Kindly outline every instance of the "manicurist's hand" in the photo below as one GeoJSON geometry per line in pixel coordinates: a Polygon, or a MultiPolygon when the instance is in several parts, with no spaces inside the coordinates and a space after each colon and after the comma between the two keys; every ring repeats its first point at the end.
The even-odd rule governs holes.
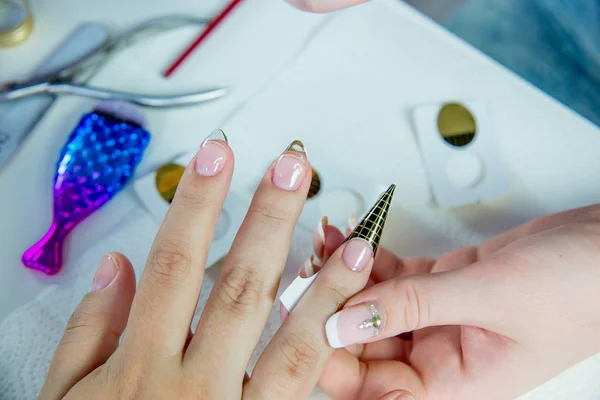
{"type": "Polygon", "coordinates": [[[371,247],[360,239],[345,243],[332,255],[307,296],[294,311],[271,341],[250,376],[246,375],[248,363],[270,313],[289,248],[293,230],[305,202],[311,179],[311,169],[302,144],[296,141],[272,163],[260,184],[193,335],[190,329],[204,274],[205,262],[222,205],[227,194],[234,167],[233,153],[222,131],[216,131],[202,144],[201,149],[185,171],[174,200],[153,244],[137,291],[132,267],[124,255],[112,253],[101,261],[90,292],[73,313],[51,363],[47,378],[40,395],[40,399],[184,399],[305,399],[312,390],[333,351],[325,336],[325,323],[341,304],[365,287],[373,262],[371,247]]]}
{"type": "Polygon", "coordinates": [[[323,13],[345,8],[360,4],[370,0],[286,0],[291,4],[296,7],[302,10],[317,13],[323,13]]]}
{"type": "MultiPolygon", "coordinates": [[[[600,205],[563,212],[535,220],[485,242],[479,246],[459,249],[438,259],[416,258],[399,259],[382,247],[377,254],[368,287],[348,301],[343,310],[333,316],[326,326],[330,345],[337,347],[319,382],[320,387],[334,399],[391,399],[444,400],[465,399],[510,400],[532,389],[576,363],[600,352],[600,205]],[[373,318],[373,307],[377,312],[378,324],[364,324],[373,318]]],[[[342,233],[324,220],[315,233],[314,243],[316,258],[307,262],[300,275],[309,276],[344,241],[342,233]]]]}

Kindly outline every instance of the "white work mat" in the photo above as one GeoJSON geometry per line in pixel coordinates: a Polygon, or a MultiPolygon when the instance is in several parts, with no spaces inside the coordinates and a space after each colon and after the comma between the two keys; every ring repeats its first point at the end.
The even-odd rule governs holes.
{"type": "MultiPolygon", "coordinates": [[[[310,155],[310,147],[329,152],[336,163],[365,178],[398,185],[383,241],[400,255],[438,255],[456,247],[473,244],[536,216],[597,202],[600,197],[597,173],[600,168],[600,133],[588,123],[462,44],[418,16],[405,17],[412,12],[403,9],[403,19],[394,14],[400,10],[394,0],[382,0],[348,10],[333,17],[306,41],[304,51],[281,73],[270,80],[229,118],[221,114],[211,119],[210,124],[226,119],[225,129],[236,152],[236,172],[232,186],[237,195],[248,194],[272,158],[293,139],[304,139],[310,155]],[[509,169],[512,192],[506,197],[454,210],[442,210],[434,207],[409,117],[411,109],[418,104],[451,99],[476,99],[485,102],[490,111],[501,153],[509,169]],[[439,74],[439,64],[446,65],[446,74],[439,74]],[[372,163],[364,163],[365,155],[373,155],[372,163]]],[[[138,270],[143,266],[156,226],[140,209],[127,216],[121,225],[85,253],[67,261],[62,282],[47,289],[37,299],[14,312],[0,326],[0,399],[34,398],[39,390],[54,347],[70,313],[90,286],[94,270],[102,255],[111,250],[120,250],[130,257],[138,270]]],[[[595,357],[567,371],[523,398],[529,400],[597,400],[600,393],[600,357],[595,357]]],[[[142,168],[160,161],[157,152],[165,147],[172,153],[188,150],[202,140],[191,132],[210,132],[202,113],[216,109],[216,105],[210,105],[195,113],[179,110],[175,113],[153,112],[149,120],[163,130],[174,125],[173,136],[188,129],[187,139],[171,145],[169,136],[157,137],[142,168]]],[[[310,248],[310,233],[297,231],[291,259],[303,260],[310,248]]],[[[99,213],[105,216],[119,208],[116,200],[99,213]]],[[[98,214],[77,228],[88,229],[101,218],[98,214]]],[[[278,317],[271,317],[262,345],[278,321],[278,317]]],[[[35,149],[48,158],[56,154],[43,153],[41,144],[29,150],[30,156],[35,149]]],[[[34,198],[41,196],[32,189],[23,196],[34,198]]],[[[62,101],[62,111],[66,112],[72,103],[62,101]]],[[[180,86],[189,88],[185,79],[179,79],[180,86]]],[[[22,268],[19,264],[4,268],[22,268]]]]}

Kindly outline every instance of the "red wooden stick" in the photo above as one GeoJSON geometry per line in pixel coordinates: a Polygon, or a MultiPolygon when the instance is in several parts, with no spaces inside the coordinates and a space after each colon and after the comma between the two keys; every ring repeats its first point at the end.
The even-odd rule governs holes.
{"type": "Polygon", "coordinates": [[[163,76],[166,78],[170,77],[175,71],[188,57],[192,53],[212,32],[230,13],[242,0],[232,0],[229,4],[215,19],[210,22],[202,33],[198,37],[176,60],[171,66],[163,72],[163,76]]]}

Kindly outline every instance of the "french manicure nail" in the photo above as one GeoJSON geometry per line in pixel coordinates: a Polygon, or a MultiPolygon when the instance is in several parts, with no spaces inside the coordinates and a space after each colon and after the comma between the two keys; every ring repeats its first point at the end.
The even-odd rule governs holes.
{"type": "Polygon", "coordinates": [[[299,141],[294,141],[287,147],[285,151],[277,160],[275,164],[272,181],[274,185],[281,189],[288,191],[294,191],[298,189],[302,183],[303,178],[305,174],[306,162],[306,152],[303,144],[299,141]]]}
{"type": "Polygon", "coordinates": [[[204,176],[216,176],[223,168],[227,159],[228,152],[227,147],[228,140],[225,134],[220,128],[212,132],[203,142],[196,156],[195,169],[198,174],[204,176]]]}
{"type": "Polygon", "coordinates": [[[364,239],[356,237],[347,242],[342,253],[342,258],[346,266],[352,270],[357,272],[363,270],[373,258],[373,250],[370,244],[364,239]]]}
{"type": "Polygon", "coordinates": [[[109,254],[104,256],[100,263],[100,264],[94,278],[92,288],[93,292],[99,291],[103,289],[109,285],[114,280],[118,273],[119,268],[116,262],[112,256],[109,254]]]}
{"type": "Polygon", "coordinates": [[[317,230],[316,230],[319,237],[323,244],[325,244],[325,234],[324,230],[325,228],[328,224],[328,218],[327,216],[323,216],[319,222],[317,226],[317,230]]]}
{"type": "Polygon", "coordinates": [[[307,278],[313,275],[315,272],[313,265],[314,263],[314,256],[310,255],[305,261],[300,268],[298,275],[299,276],[303,278],[307,278]]]}
{"type": "Polygon", "coordinates": [[[356,214],[351,214],[349,218],[348,219],[347,224],[346,231],[348,235],[357,227],[358,223],[357,217],[356,214]]]}
{"type": "Polygon", "coordinates": [[[313,246],[316,256],[319,261],[323,260],[325,255],[325,228],[328,224],[328,219],[325,215],[318,223],[316,228],[313,234],[313,246]]]}
{"type": "Polygon", "coordinates": [[[338,312],[329,318],[326,324],[326,333],[328,341],[331,347],[336,348],[344,347],[358,343],[362,343],[380,334],[385,326],[385,310],[382,304],[377,301],[371,301],[348,308],[338,312]]]}

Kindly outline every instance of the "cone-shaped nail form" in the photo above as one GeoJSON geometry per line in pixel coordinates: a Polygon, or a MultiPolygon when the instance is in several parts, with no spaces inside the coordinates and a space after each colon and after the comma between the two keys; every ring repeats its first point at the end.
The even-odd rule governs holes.
{"type": "Polygon", "coordinates": [[[389,209],[396,185],[392,184],[380,197],[376,203],[366,215],[358,224],[346,239],[346,241],[355,238],[361,238],[367,241],[372,246],[374,256],[376,254],[389,209]]]}

